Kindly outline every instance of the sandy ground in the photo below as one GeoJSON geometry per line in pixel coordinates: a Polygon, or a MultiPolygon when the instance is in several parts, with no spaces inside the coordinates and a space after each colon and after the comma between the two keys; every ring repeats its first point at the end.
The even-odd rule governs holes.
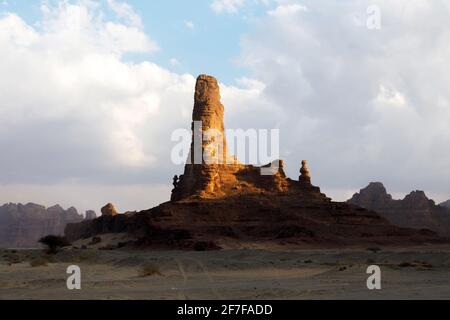
{"type": "Polygon", "coordinates": [[[107,251],[94,249],[80,250],[68,249],[50,258],[39,250],[0,250],[0,299],[188,299],[450,299],[450,247],[423,247],[403,249],[385,249],[375,253],[364,248],[347,250],[306,250],[298,251],[228,250],[213,252],[168,252],[121,250],[107,251]],[[372,292],[366,288],[367,265],[379,264],[382,271],[382,290],[372,292]],[[66,286],[66,267],[74,264],[81,268],[82,290],[69,291],[66,286]],[[41,257],[50,261],[47,266],[32,267],[29,262],[41,257]],[[142,276],[142,267],[156,271],[152,276],[142,276]]]}

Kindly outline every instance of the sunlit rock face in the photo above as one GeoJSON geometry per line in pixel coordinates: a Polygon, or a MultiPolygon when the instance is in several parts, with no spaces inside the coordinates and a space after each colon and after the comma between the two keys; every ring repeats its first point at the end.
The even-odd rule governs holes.
{"type": "MultiPolygon", "coordinates": [[[[206,75],[200,75],[197,80],[194,97],[194,107],[192,121],[192,141],[188,161],[185,166],[184,174],[174,180],[174,188],[171,199],[173,201],[179,201],[190,197],[205,198],[222,198],[247,193],[287,192],[290,184],[295,189],[299,184],[286,178],[282,160],[268,165],[274,168],[273,173],[269,175],[261,174],[261,167],[240,164],[235,157],[230,157],[227,150],[224,122],[224,107],[221,102],[220,89],[217,81],[214,77],[206,75]]],[[[310,175],[309,170],[302,180],[302,188],[318,192],[318,188],[312,188],[310,181],[310,175]]]]}

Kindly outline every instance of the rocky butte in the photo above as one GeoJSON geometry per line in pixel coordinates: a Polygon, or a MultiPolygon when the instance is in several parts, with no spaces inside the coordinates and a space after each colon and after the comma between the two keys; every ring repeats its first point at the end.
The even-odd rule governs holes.
{"type": "Polygon", "coordinates": [[[191,152],[182,175],[174,178],[174,187],[170,201],[151,209],[136,213],[113,215],[108,214],[94,220],[68,225],[65,232],[70,241],[106,233],[127,233],[135,239],[130,244],[163,249],[205,250],[227,248],[288,246],[293,247],[318,245],[327,246],[378,244],[414,244],[441,240],[433,232],[408,229],[394,226],[375,212],[347,203],[334,202],[321,192],[319,187],[313,186],[310,172],[304,160],[301,165],[299,178],[294,180],[287,177],[281,160],[263,167],[241,164],[233,157],[229,157],[224,132],[224,107],[220,100],[220,91],[217,79],[203,74],[197,80],[194,97],[191,152]],[[209,139],[222,139],[220,148],[209,149],[209,139]],[[199,156],[195,149],[201,147],[200,153],[218,161],[212,163],[199,156]],[[218,135],[202,139],[209,129],[214,129],[218,135]],[[272,175],[262,175],[261,171],[272,167],[276,168],[272,175]],[[201,128],[195,124],[202,121],[201,128]]]}
{"type": "Polygon", "coordinates": [[[375,211],[385,218],[393,224],[398,226],[419,229],[427,229],[432,230],[444,236],[450,236],[450,210],[443,205],[437,205],[433,200],[429,199],[423,191],[414,191],[409,194],[402,200],[395,200],[387,191],[383,184],[379,182],[372,182],[367,187],[362,189],[351,198],[348,202],[355,205],[375,211]]]}

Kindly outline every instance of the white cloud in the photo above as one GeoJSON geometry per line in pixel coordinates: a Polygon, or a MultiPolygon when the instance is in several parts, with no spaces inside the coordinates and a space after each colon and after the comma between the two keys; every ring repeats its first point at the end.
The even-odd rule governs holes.
{"type": "Polygon", "coordinates": [[[344,4],[318,0],[302,1],[301,5],[306,7],[301,16],[291,15],[288,19],[281,14],[297,10],[280,10],[281,6],[295,8],[299,1],[279,1],[279,7],[253,22],[251,30],[241,40],[242,52],[240,60],[243,66],[250,69],[250,77],[264,83],[263,99],[281,107],[280,113],[270,115],[275,124],[281,123],[282,149],[286,151],[288,171],[291,176],[298,174],[299,160],[305,158],[310,160],[314,182],[337,195],[336,190],[356,190],[373,180],[385,182],[391,190],[405,193],[413,189],[426,189],[431,195],[450,190],[450,90],[449,56],[450,52],[450,29],[443,28],[450,13],[450,4],[446,1],[377,1],[382,17],[381,30],[373,31],[366,28],[368,1],[348,1],[344,4]]]}
{"type": "Polygon", "coordinates": [[[195,28],[195,24],[191,21],[189,20],[185,20],[184,23],[185,27],[189,29],[193,29],[195,28]]]}
{"type": "Polygon", "coordinates": [[[214,0],[211,4],[211,9],[217,13],[221,13],[225,12],[226,13],[237,13],[240,8],[245,5],[245,0],[214,0]]]}
{"type": "Polygon", "coordinates": [[[384,106],[388,106],[400,108],[405,106],[406,104],[406,97],[396,90],[392,88],[387,88],[386,86],[382,85],[381,84],[379,94],[376,99],[375,103],[378,105],[384,106]]]}
{"type": "MultiPolygon", "coordinates": [[[[42,4],[43,18],[37,25],[29,25],[16,14],[10,13],[0,17],[0,129],[0,168],[2,168],[0,202],[17,201],[10,195],[17,193],[23,202],[32,201],[49,205],[58,202],[83,208],[98,208],[99,202],[108,199],[124,210],[144,209],[145,200],[132,202],[137,198],[130,196],[138,185],[148,184],[142,190],[151,190],[161,185],[168,186],[154,197],[148,194],[152,204],[168,200],[172,176],[181,172],[182,168],[174,166],[170,161],[171,133],[176,128],[189,128],[192,112],[195,77],[188,74],[176,74],[148,61],[137,63],[123,60],[124,54],[140,52],[151,53],[157,49],[157,44],[129,19],[120,14],[114,22],[106,19],[103,11],[107,7],[91,2],[81,1],[76,3],[61,2],[56,5],[42,4]],[[123,194],[118,196],[120,188],[123,194]]],[[[244,95],[248,91],[229,88],[229,91],[244,95]]],[[[253,87],[245,101],[258,94],[253,87]]]]}
{"type": "Polygon", "coordinates": [[[211,3],[210,8],[215,12],[220,14],[221,13],[236,14],[242,9],[246,7],[250,7],[252,5],[261,5],[268,6],[275,2],[281,1],[279,0],[213,0],[211,3]]]}
{"type": "Polygon", "coordinates": [[[108,4],[111,9],[121,18],[125,19],[133,26],[140,29],[144,26],[141,19],[139,15],[135,13],[133,9],[128,3],[124,2],[119,2],[115,0],[108,0],[108,4]]]}
{"type": "Polygon", "coordinates": [[[179,102],[190,101],[195,79],[191,76],[174,74],[150,62],[136,63],[124,62],[121,57],[126,52],[152,52],[157,46],[146,34],[126,22],[111,22],[104,19],[100,8],[93,8],[81,2],[77,4],[64,3],[54,6],[43,5],[44,15],[39,28],[28,25],[17,15],[10,13],[0,18],[0,47],[0,148],[9,152],[2,152],[0,163],[3,172],[0,183],[59,183],[74,179],[78,181],[122,181],[119,176],[124,175],[127,182],[134,179],[122,173],[130,169],[136,177],[140,171],[165,166],[160,146],[172,128],[183,125],[186,119],[172,118],[172,114],[183,114],[183,109],[189,110],[192,106],[179,102]]]}
{"type": "Polygon", "coordinates": [[[290,15],[303,11],[307,11],[307,9],[305,6],[298,4],[289,4],[285,5],[278,5],[274,10],[270,10],[268,11],[268,15],[275,16],[277,17],[290,15]]]}

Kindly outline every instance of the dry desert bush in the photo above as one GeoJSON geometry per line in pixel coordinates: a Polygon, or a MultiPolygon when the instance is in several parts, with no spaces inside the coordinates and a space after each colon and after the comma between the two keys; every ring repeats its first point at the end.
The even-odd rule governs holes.
{"type": "Polygon", "coordinates": [[[30,262],[30,266],[33,267],[44,267],[48,266],[48,260],[44,258],[36,258],[30,262]]]}
{"type": "Polygon", "coordinates": [[[147,277],[154,276],[159,275],[157,276],[162,276],[162,274],[158,266],[155,265],[151,263],[146,263],[140,267],[140,276],[143,277],[147,277]]]}

